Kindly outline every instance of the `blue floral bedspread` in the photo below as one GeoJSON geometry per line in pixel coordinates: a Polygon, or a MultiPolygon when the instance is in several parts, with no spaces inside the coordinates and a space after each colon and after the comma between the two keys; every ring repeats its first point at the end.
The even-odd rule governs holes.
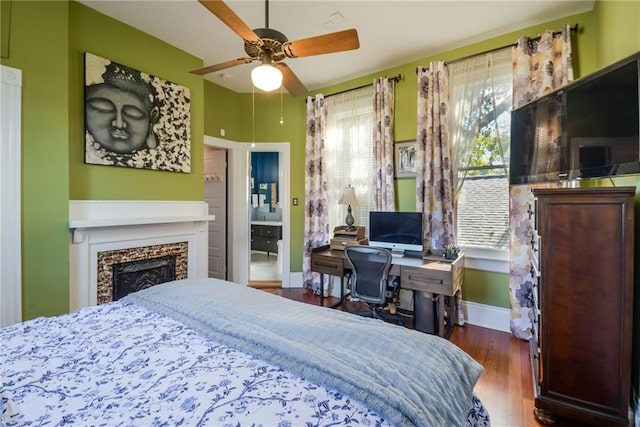
{"type": "MultiPolygon", "coordinates": [[[[316,385],[260,359],[209,339],[181,323],[128,302],[115,302],[105,305],[85,308],[63,316],[36,319],[0,330],[0,390],[1,426],[44,425],[112,426],[119,425],[144,426],[317,426],[341,425],[386,426],[390,424],[359,402],[334,390],[316,385]]],[[[475,396],[466,425],[488,425],[488,415],[475,396]]]]}

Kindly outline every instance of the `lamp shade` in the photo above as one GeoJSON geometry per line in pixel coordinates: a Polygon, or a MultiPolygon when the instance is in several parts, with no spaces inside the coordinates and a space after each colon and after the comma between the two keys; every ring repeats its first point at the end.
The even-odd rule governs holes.
{"type": "Polygon", "coordinates": [[[348,205],[353,206],[357,206],[358,202],[356,196],[354,187],[350,186],[346,187],[341,197],[338,202],[338,204],[348,205]]]}
{"type": "Polygon", "coordinates": [[[272,91],[280,87],[282,83],[283,76],[281,71],[275,67],[269,64],[263,64],[254,68],[251,73],[251,79],[254,86],[265,91],[272,91]]]}

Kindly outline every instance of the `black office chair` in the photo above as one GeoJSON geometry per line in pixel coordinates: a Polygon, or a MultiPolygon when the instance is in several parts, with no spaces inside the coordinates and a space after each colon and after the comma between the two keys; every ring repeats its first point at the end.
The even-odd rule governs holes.
{"type": "Polygon", "coordinates": [[[382,311],[390,301],[394,305],[399,297],[399,279],[389,281],[389,273],[392,262],[392,254],[388,249],[359,245],[351,245],[344,248],[345,256],[352,270],[349,279],[351,296],[369,305],[370,311],[355,314],[377,318],[395,323],[404,324],[404,318],[400,315],[382,311]]]}

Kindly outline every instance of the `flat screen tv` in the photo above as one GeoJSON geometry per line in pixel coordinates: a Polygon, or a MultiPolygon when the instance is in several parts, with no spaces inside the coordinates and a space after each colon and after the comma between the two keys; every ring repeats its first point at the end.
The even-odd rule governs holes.
{"type": "Polygon", "coordinates": [[[607,177],[617,175],[640,173],[640,98],[639,91],[640,69],[640,53],[631,56],[512,111],[511,118],[510,183],[517,184],[607,177]]]}
{"type": "Polygon", "coordinates": [[[423,248],[422,215],[420,212],[388,212],[372,211],[369,215],[369,245],[379,247],[390,249],[394,255],[403,255],[406,251],[419,253],[417,255],[422,255],[423,248]]]}

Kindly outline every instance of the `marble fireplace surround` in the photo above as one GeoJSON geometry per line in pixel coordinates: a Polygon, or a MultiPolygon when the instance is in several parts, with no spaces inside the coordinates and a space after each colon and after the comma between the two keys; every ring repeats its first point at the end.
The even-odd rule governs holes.
{"type": "Polygon", "coordinates": [[[209,215],[207,203],[200,201],[101,201],[95,200],[85,201],[71,200],[69,204],[70,254],[70,280],[69,307],[70,311],[80,308],[97,304],[98,286],[98,253],[151,246],[187,242],[187,278],[207,278],[208,240],[208,222],[216,219],[213,215],[209,215]]]}

